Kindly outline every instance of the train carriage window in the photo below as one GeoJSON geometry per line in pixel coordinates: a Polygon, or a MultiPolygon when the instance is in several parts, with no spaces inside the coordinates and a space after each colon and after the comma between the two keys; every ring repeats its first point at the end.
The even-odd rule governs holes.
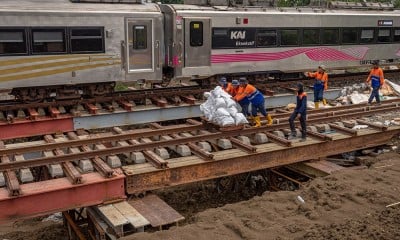
{"type": "Polygon", "coordinates": [[[344,28],[342,31],[342,43],[345,44],[356,44],[358,41],[358,29],[354,28],[344,28]]]}
{"type": "Polygon", "coordinates": [[[65,29],[32,29],[32,49],[33,53],[62,53],[66,52],[65,35],[65,29]]]}
{"type": "Polygon", "coordinates": [[[26,41],[26,37],[25,30],[23,29],[0,29],[0,53],[1,55],[6,54],[26,54],[27,52],[26,41]]]}
{"type": "Polygon", "coordinates": [[[287,29],[283,30],[280,30],[281,38],[281,45],[284,46],[295,46],[299,44],[299,37],[298,30],[294,29],[287,29]]]}
{"type": "Polygon", "coordinates": [[[360,43],[373,43],[374,41],[374,29],[363,29],[361,30],[360,43]]]}
{"type": "Polygon", "coordinates": [[[339,29],[323,29],[322,32],[322,44],[331,45],[335,45],[339,43],[339,29]]]}
{"type": "Polygon", "coordinates": [[[133,39],[134,43],[133,44],[133,48],[138,50],[141,49],[147,49],[147,27],[144,25],[134,25],[133,28],[133,39]]]}
{"type": "Polygon", "coordinates": [[[320,30],[318,29],[304,29],[303,32],[303,45],[316,45],[320,44],[320,30]]]}
{"type": "Polygon", "coordinates": [[[393,38],[394,42],[400,42],[400,29],[394,29],[394,40],[393,38]]]}
{"type": "Polygon", "coordinates": [[[378,39],[377,39],[379,43],[384,43],[391,42],[391,29],[389,28],[382,28],[384,29],[379,29],[378,32],[378,39]]]}
{"type": "Polygon", "coordinates": [[[191,23],[190,21],[190,46],[195,47],[203,46],[203,22],[196,21],[192,21],[191,23]]]}
{"type": "Polygon", "coordinates": [[[271,47],[276,46],[277,41],[277,37],[276,30],[266,30],[258,29],[256,33],[256,39],[257,47],[271,47]]]}
{"type": "Polygon", "coordinates": [[[71,52],[74,53],[78,53],[99,52],[104,52],[104,47],[103,28],[71,28],[70,31],[70,40],[71,52]]]}

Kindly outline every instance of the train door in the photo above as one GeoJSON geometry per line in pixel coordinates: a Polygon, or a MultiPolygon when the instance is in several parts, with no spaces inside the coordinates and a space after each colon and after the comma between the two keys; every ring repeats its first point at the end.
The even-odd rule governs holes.
{"type": "Polygon", "coordinates": [[[126,60],[125,66],[128,75],[135,76],[134,79],[145,79],[154,80],[161,79],[162,75],[161,51],[162,47],[161,45],[162,35],[162,29],[158,31],[158,30],[154,28],[159,28],[161,24],[155,24],[159,19],[134,19],[130,18],[126,20],[126,60]]]}
{"type": "Polygon", "coordinates": [[[185,53],[184,67],[197,67],[210,66],[211,54],[211,31],[210,26],[211,22],[210,19],[202,18],[184,18],[185,30],[184,36],[185,46],[185,53]]]}

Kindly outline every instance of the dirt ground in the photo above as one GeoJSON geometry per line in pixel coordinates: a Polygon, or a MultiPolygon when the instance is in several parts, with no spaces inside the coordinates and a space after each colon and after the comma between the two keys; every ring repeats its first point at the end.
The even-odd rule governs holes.
{"type": "MultiPolygon", "coordinates": [[[[196,214],[189,224],[160,232],[134,234],[134,239],[142,240],[155,239],[171,240],[188,239],[205,240],[216,239],[220,240],[251,239],[391,239],[400,239],[400,204],[392,207],[385,206],[400,201],[400,154],[393,152],[379,155],[368,169],[358,170],[344,170],[323,178],[319,178],[309,182],[302,189],[291,192],[267,192],[246,201],[209,209],[196,214]],[[306,203],[301,203],[296,197],[301,196],[306,203]]],[[[65,231],[61,225],[36,219],[0,226],[0,240],[7,239],[14,240],[46,240],[55,239],[60,240],[67,239],[65,231]]]]}

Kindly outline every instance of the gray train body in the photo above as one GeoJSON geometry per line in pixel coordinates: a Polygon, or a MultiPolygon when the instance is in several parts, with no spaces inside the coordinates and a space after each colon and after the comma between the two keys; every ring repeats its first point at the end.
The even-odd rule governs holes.
{"type": "Polygon", "coordinates": [[[158,82],[168,79],[207,79],[224,74],[260,74],[266,76],[278,73],[301,72],[312,69],[321,64],[327,65],[329,69],[340,69],[358,67],[377,59],[384,63],[397,64],[400,57],[400,11],[308,9],[277,9],[258,7],[239,8],[145,3],[141,4],[73,3],[67,0],[1,0],[0,5],[0,89],[29,89],[29,91],[14,93],[23,95],[38,94],[28,92],[38,86],[47,86],[48,92],[40,95],[48,95],[53,86],[58,86],[85,85],[97,85],[98,89],[91,90],[95,93],[101,93],[102,83],[144,80],[158,82]]]}
{"type": "Polygon", "coordinates": [[[170,53],[168,64],[174,68],[176,77],[211,76],[221,74],[226,74],[267,73],[265,74],[300,72],[316,68],[319,64],[325,64],[330,69],[341,69],[357,67],[368,64],[373,60],[381,60],[381,63],[397,64],[400,57],[400,11],[349,10],[305,9],[234,8],[179,5],[166,5],[161,8],[168,16],[165,21],[165,29],[166,53],[170,53]],[[192,22],[202,24],[204,40],[202,44],[190,42],[190,30],[192,22]],[[315,42],[311,41],[310,36],[315,36],[315,42]]]}

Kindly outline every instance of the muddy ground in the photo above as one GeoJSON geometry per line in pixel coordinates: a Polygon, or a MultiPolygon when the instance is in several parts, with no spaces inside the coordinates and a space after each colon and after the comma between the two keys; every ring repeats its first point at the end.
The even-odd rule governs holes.
{"type": "MultiPolygon", "coordinates": [[[[165,192],[161,198],[170,198],[170,204],[178,206],[180,201],[182,206],[176,210],[184,212],[186,217],[191,216],[185,225],[160,232],[136,234],[134,239],[169,239],[173,240],[186,239],[206,240],[215,239],[227,240],[244,239],[389,239],[400,239],[400,204],[392,207],[385,206],[400,201],[400,155],[394,151],[372,158],[368,168],[360,170],[344,170],[323,178],[319,178],[309,182],[304,187],[297,191],[265,192],[248,200],[230,204],[235,201],[234,197],[218,200],[218,195],[214,193],[213,196],[200,196],[213,191],[207,191],[202,187],[197,186],[198,192],[196,196],[182,195],[175,196],[172,192],[165,192]],[[299,202],[296,196],[301,196],[306,203],[299,202]],[[209,209],[205,203],[211,200],[209,209]]],[[[13,225],[6,225],[0,226],[0,239],[48,240],[53,239],[61,240],[66,239],[66,233],[61,225],[36,219],[18,222],[13,225]]],[[[246,199],[249,195],[239,196],[237,200],[246,199]]]]}

